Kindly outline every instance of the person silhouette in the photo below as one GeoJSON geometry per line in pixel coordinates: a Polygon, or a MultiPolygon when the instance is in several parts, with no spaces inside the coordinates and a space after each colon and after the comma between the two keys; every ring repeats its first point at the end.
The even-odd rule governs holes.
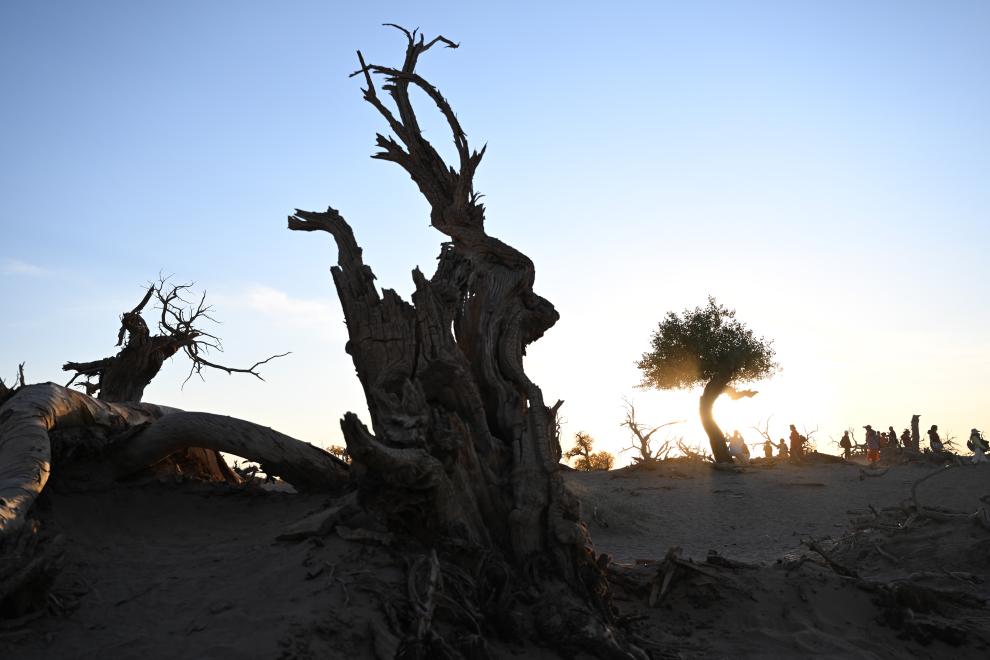
{"type": "Polygon", "coordinates": [[[873,429],[871,425],[865,425],[866,435],[867,460],[872,466],[880,459],[880,438],[878,433],[873,429]]]}
{"type": "Polygon", "coordinates": [[[843,449],[843,458],[848,460],[851,456],[852,443],[850,438],[849,431],[845,431],[842,437],[839,442],[839,446],[843,449]]]}
{"type": "Polygon", "coordinates": [[[987,451],[990,451],[990,447],[978,429],[973,428],[967,445],[973,452],[972,463],[985,463],[989,460],[986,455],[987,451]]]}
{"type": "Polygon", "coordinates": [[[944,452],[944,446],[940,438],[937,425],[932,425],[927,433],[929,437],[930,448],[933,454],[940,454],[944,452]]]}

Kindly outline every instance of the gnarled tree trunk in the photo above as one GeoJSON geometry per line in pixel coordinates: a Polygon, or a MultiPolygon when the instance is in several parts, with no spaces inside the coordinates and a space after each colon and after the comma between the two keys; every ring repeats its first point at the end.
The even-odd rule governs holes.
{"type": "MultiPolygon", "coordinates": [[[[385,518],[391,529],[406,533],[439,552],[441,566],[468,569],[475,582],[475,595],[466,606],[483,614],[487,626],[603,657],[637,657],[637,650],[619,640],[612,627],[614,616],[607,581],[580,515],[578,500],[566,490],[559,467],[561,453],[555,428],[557,406],[546,406],[541,390],[523,371],[525,348],[559,319],[553,305],[533,292],[535,266],[524,254],[485,233],[483,208],[473,190],[473,174],[484,153],[470,152],[459,123],[442,95],[414,71],[418,56],[437,43],[455,46],[441,36],[428,43],[407,31],[408,46],[401,70],[360,62],[367,86],[363,95],[386,119],[399,141],[378,135],[379,158],[399,163],[411,176],[431,205],[431,224],[450,239],[442,247],[436,272],[429,280],[417,269],[412,272],[415,288],[410,305],[390,289],[379,293],[349,225],[334,208],[322,213],[299,211],[289,219],[289,229],[331,233],[340,253],[332,274],[348,328],[347,352],[352,356],[371,414],[371,431],[350,412],[341,423],[362,503],[385,518]],[[452,129],[460,161],[459,169],[448,167],[421,133],[407,93],[409,85],[416,85],[436,104],[452,129]],[[377,95],[372,76],[383,75],[399,116],[388,109],[377,95]],[[540,595],[529,603],[517,597],[523,592],[540,595]]],[[[405,640],[406,651],[425,657],[447,646],[434,630],[425,638],[421,624],[405,640]]]]}
{"type": "Polygon", "coordinates": [[[699,402],[699,410],[703,428],[708,436],[714,460],[718,463],[731,463],[732,459],[727,446],[725,435],[716,422],[713,415],[713,407],[718,397],[725,393],[728,383],[728,378],[716,377],[709,382],[705,387],[699,402]]]}
{"type": "Polygon", "coordinates": [[[248,373],[262,379],[256,368],[287,353],[272,356],[247,368],[235,368],[207,361],[203,355],[211,349],[222,350],[219,338],[196,327],[204,320],[215,321],[210,315],[211,307],[205,303],[205,292],[194,307],[183,296],[191,288],[191,284],[169,284],[167,278],[162,278],[159,282],[151,284],[140,302],[131,310],[122,314],[117,344],[121,349],[116,355],[89,362],[68,362],[63,365],[63,370],[76,372],[69,385],[81,376],[86,380],[81,384],[90,395],[95,395],[101,400],[113,402],[138,402],[142,400],[145,389],[160,371],[165,360],[182,350],[191,361],[190,376],[201,373],[203,366],[231,373],[248,373]],[[153,335],[142,314],[147,304],[154,297],[160,308],[160,316],[157,322],[159,334],[153,335]]]}

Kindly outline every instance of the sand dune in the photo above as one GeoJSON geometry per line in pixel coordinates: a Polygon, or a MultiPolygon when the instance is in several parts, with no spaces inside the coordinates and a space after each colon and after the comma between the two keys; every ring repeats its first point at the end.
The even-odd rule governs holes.
{"type": "MultiPolygon", "coordinates": [[[[616,605],[635,620],[636,633],[655,644],[654,658],[984,658],[990,656],[990,621],[984,606],[942,602],[929,611],[919,606],[913,622],[883,620],[904,609],[885,606],[882,599],[904,596],[866,588],[874,581],[901,580],[985,600],[990,597],[990,531],[968,521],[910,520],[901,505],[910,498],[911,485],[934,469],[931,465],[897,465],[880,477],[863,478],[857,465],[753,467],[738,473],[714,471],[707,465],[680,463],[649,470],[628,468],[611,472],[568,473],[568,483],[579,496],[598,551],[612,555],[616,605]],[[658,607],[647,607],[651,580],[665,566],[660,561],[672,546],[682,547],[682,558],[658,607]],[[857,579],[844,578],[801,544],[807,536],[819,540],[834,560],[857,571],[857,579]],[[965,639],[945,641],[924,631],[949,619],[965,629],[965,639]],[[751,567],[728,567],[734,561],[749,563],[751,567]],[[712,549],[723,559],[706,559],[712,549]]],[[[188,483],[123,486],[99,494],[49,494],[47,514],[71,541],[66,566],[54,588],[58,605],[48,617],[0,630],[0,657],[6,658],[375,658],[375,627],[384,620],[383,597],[404,580],[404,570],[381,545],[344,540],[337,534],[301,542],[276,541],[287,525],[324,506],[322,497],[251,491],[188,483]]],[[[926,506],[973,512],[990,493],[990,466],[959,468],[922,484],[918,492],[926,506]]],[[[534,658],[557,657],[542,649],[495,641],[491,646],[492,657],[534,658]]]]}

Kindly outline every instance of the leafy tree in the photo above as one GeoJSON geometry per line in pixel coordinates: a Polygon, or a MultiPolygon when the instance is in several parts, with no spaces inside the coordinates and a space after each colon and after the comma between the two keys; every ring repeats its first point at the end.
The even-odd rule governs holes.
{"type": "Polygon", "coordinates": [[[780,367],[774,360],[775,352],[771,341],[757,336],[736,318],[736,312],[719,304],[710,296],[706,306],[687,309],[682,313],[669,312],[652,335],[651,349],[636,363],[643,375],[640,387],[664,390],[689,389],[700,385],[704,387],[699,407],[702,424],[709,438],[714,458],[718,462],[731,462],[724,434],[713,418],[712,409],[716,399],[724,393],[735,399],[754,396],[757,392],[750,390],[738,391],[734,386],[743,383],[763,380],[773,375],[780,367]]]}
{"type": "Polygon", "coordinates": [[[585,432],[576,432],[575,437],[575,446],[563,454],[566,459],[576,459],[574,464],[576,469],[584,471],[610,470],[614,463],[614,456],[606,451],[593,452],[594,438],[585,432]]]}

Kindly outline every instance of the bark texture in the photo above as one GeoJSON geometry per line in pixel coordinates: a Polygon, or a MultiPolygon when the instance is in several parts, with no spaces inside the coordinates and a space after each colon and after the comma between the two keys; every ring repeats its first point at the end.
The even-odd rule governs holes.
{"type": "MultiPolygon", "coordinates": [[[[525,373],[522,360],[527,346],[541,337],[559,318],[554,306],[534,292],[535,267],[527,256],[486,233],[484,208],[473,188],[473,176],[484,152],[471,151],[457,118],[438,90],[414,72],[418,57],[435,44],[456,45],[441,36],[428,43],[404,29],[408,42],[404,63],[399,69],[367,64],[358,52],[365,83],[364,98],[384,116],[396,137],[378,136],[379,158],[397,163],[407,171],[431,205],[431,224],[449,239],[442,246],[436,273],[429,279],[417,269],[412,272],[415,288],[410,305],[390,289],[379,293],[351,229],[337,211],[299,212],[289,218],[290,230],[330,232],[340,253],[332,274],[348,328],[347,352],[352,356],[371,414],[372,430],[349,412],[341,423],[362,503],[382,515],[393,530],[404,532],[439,552],[444,572],[452,566],[471,567],[474,597],[464,599],[465,605],[480,615],[486,628],[493,626],[514,635],[537,636],[561,648],[580,648],[599,657],[636,657],[636,651],[615,637],[609,587],[581,517],[578,500],[565,488],[559,468],[561,453],[555,426],[558,405],[547,406],[540,389],[525,373]],[[409,86],[418,87],[437,107],[451,127],[459,160],[458,167],[447,166],[421,132],[408,95],[409,86]],[[378,96],[372,76],[381,75],[397,110],[391,111],[378,96]],[[525,606],[518,595],[526,589],[531,594],[525,606]]],[[[435,653],[440,641],[426,642],[420,624],[404,644],[414,655],[435,653]]]]}
{"type": "Polygon", "coordinates": [[[31,505],[48,482],[55,462],[60,479],[70,487],[103,486],[190,448],[225,451],[262,464],[270,471],[302,490],[334,491],[346,484],[349,470],[342,461],[311,445],[250,422],[217,415],[190,413],[146,403],[109,403],[52,383],[23,386],[0,409],[0,538],[24,526],[31,505]]]}

